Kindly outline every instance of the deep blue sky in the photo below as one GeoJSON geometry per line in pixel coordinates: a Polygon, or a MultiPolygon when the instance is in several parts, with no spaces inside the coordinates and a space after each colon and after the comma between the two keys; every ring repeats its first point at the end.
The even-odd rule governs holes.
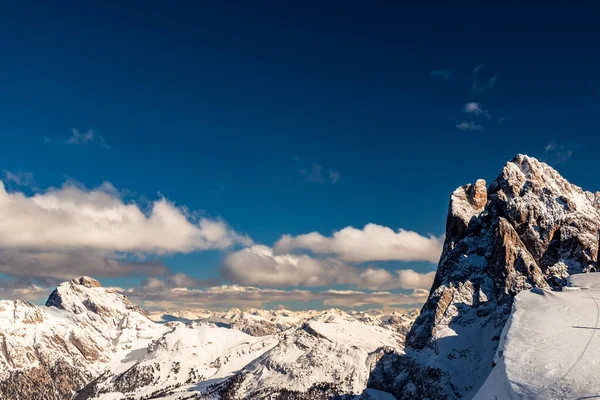
{"type": "MultiPolygon", "coordinates": [[[[326,234],[344,227],[373,223],[438,235],[443,233],[448,198],[453,188],[481,177],[492,180],[505,162],[519,152],[545,158],[570,180],[590,190],[600,190],[597,176],[600,116],[600,55],[596,41],[600,35],[596,9],[570,6],[431,6],[391,5],[384,2],[175,2],[133,1],[99,5],[88,2],[17,2],[0,6],[0,169],[32,172],[39,187],[59,186],[68,176],[92,188],[107,180],[138,197],[156,198],[158,192],[179,204],[227,220],[236,230],[248,233],[257,242],[270,245],[284,233],[297,234],[316,231],[326,234]],[[298,172],[314,163],[341,173],[338,183],[310,183],[298,172]],[[97,145],[65,146],[71,127],[103,136],[110,149],[97,145]],[[477,94],[472,91],[474,67],[481,64],[480,85],[497,76],[494,87],[477,94]],[[461,108],[468,102],[479,102],[493,117],[465,115],[461,108]],[[573,154],[566,160],[543,152],[549,142],[573,154]],[[455,125],[472,119],[484,129],[464,132],[455,125]],[[453,69],[451,78],[432,77],[431,70],[453,69]]],[[[199,277],[214,276],[220,254],[210,252],[168,259],[169,266],[199,277]]],[[[431,270],[434,266],[418,264],[416,269],[431,270]]]]}

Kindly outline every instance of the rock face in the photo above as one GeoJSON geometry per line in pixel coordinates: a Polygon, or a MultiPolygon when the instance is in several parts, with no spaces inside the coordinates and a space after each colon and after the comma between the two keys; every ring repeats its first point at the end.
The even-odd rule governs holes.
{"type": "Polygon", "coordinates": [[[391,392],[399,399],[429,398],[434,399],[471,398],[490,372],[501,331],[511,311],[514,296],[522,290],[537,287],[560,290],[571,274],[597,270],[598,234],[600,223],[600,193],[587,192],[567,181],[549,166],[527,156],[519,155],[505,165],[501,174],[486,190],[484,180],[459,188],[451,195],[444,248],[429,298],[407,336],[405,353],[388,353],[372,373],[369,386],[391,392]]]}

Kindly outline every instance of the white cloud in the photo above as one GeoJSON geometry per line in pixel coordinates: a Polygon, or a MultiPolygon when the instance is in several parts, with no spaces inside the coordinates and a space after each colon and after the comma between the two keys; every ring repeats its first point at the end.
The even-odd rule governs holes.
{"type": "Polygon", "coordinates": [[[435,70],[430,72],[430,76],[438,78],[447,79],[451,79],[454,75],[454,69],[438,69],[440,70],[435,70]]]}
{"type": "Polygon", "coordinates": [[[468,102],[470,103],[466,103],[464,107],[464,111],[467,113],[478,115],[482,114],[484,111],[481,107],[480,103],[474,102],[468,102]]]}
{"type": "Polygon", "coordinates": [[[416,290],[409,294],[385,292],[387,291],[370,292],[347,290],[336,290],[314,291],[294,289],[290,290],[273,289],[234,285],[213,286],[205,289],[189,289],[184,287],[164,288],[132,288],[123,292],[133,301],[140,303],[146,308],[152,310],[171,311],[207,309],[216,310],[234,307],[251,308],[264,308],[268,303],[272,304],[288,302],[310,302],[312,308],[317,301],[327,307],[345,306],[350,308],[366,305],[380,305],[388,307],[419,306],[426,300],[428,294],[427,290],[416,290]]]}
{"type": "Polygon", "coordinates": [[[437,264],[443,245],[443,238],[432,236],[423,236],[415,232],[400,229],[396,232],[389,228],[374,224],[368,224],[362,229],[348,227],[336,232],[330,237],[326,237],[316,232],[295,236],[285,235],[274,245],[275,253],[280,254],[288,253],[296,249],[306,249],[319,254],[333,254],[345,261],[350,262],[383,261],[388,260],[411,261],[428,261],[437,264]]]}
{"type": "Polygon", "coordinates": [[[20,192],[7,192],[4,183],[0,183],[0,248],[31,250],[56,250],[91,249],[104,251],[150,253],[155,254],[186,253],[198,250],[224,249],[237,244],[249,245],[253,242],[246,236],[237,233],[222,221],[202,217],[196,222],[185,209],[178,207],[164,198],[152,202],[148,213],[144,213],[137,204],[124,202],[111,184],[106,183],[95,189],[89,190],[68,183],[58,189],[52,188],[30,197],[20,192]]]}
{"type": "Polygon", "coordinates": [[[483,130],[483,127],[473,121],[464,121],[456,125],[456,128],[460,130],[467,131],[474,131],[483,130]]]}
{"type": "Polygon", "coordinates": [[[221,273],[222,277],[236,284],[256,286],[285,287],[293,286],[320,287],[340,284],[373,290],[392,289],[429,289],[435,276],[434,272],[421,274],[409,269],[405,270],[390,271],[380,268],[359,268],[332,258],[314,258],[307,255],[284,254],[280,255],[275,255],[270,247],[257,245],[229,254],[221,265],[221,273]]]}
{"type": "Polygon", "coordinates": [[[478,116],[483,114],[486,118],[490,119],[492,118],[488,110],[484,110],[479,102],[470,102],[466,103],[463,107],[463,111],[468,114],[472,114],[478,116]]]}
{"type": "Polygon", "coordinates": [[[93,130],[89,129],[85,132],[81,133],[78,129],[71,128],[71,136],[64,142],[71,145],[85,145],[94,143],[97,139],[101,146],[106,148],[110,148],[105,142],[104,138],[101,136],[96,134],[93,130]]]}

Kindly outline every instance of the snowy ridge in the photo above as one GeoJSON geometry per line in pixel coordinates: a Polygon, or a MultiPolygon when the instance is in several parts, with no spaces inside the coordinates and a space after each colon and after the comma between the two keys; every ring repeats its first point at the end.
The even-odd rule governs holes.
{"type": "MultiPolygon", "coordinates": [[[[314,399],[329,393],[360,394],[365,389],[371,368],[384,351],[401,351],[407,331],[417,312],[384,311],[346,312],[340,310],[312,311],[260,310],[182,313],[176,318],[151,316],[163,322],[149,320],[145,311],[133,304],[116,289],[102,287],[98,281],[87,277],[79,277],[59,285],[43,307],[23,301],[0,301],[0,398],[19,400],[42,398],[50,400],[69,399],[139,400],[151,398],[178,399],[191,397],[232,399],[239,398],[265,398],[293,390],[301,398],[314,399]]],[[[368,391],[375,396],[381,396],[378,391],[368,391]]]]}
{"type": "Polygon", "coordinates": [[[518,399],[542,398],[547,399],[596,398],[600,395],[600,383],[597,379],[595,372],[600,366],[600,305],[600,273],[571,275],[571,286],[560,292],[537,289],[521,292],[515,299],[514,309],[503,332],[492,372],[475,397],[479,400],[491,400],[495,398],[518,399]]]}
{"type": "Polygon", "coordinates": [[[330,310],[302,323],[300,327],[291,328],[275,335],[251,336],[237,330],[196,324],[186,326],[181,322],[170,323],[172,329],[148,347],[147,352],[141,352],[133,365],[129,364],[114,369],[86,387],[76,396],[75,400],[100,399],[141,399],[161,395],[155,398],[177,398],[192,395],[226,399],[267,398],[289,392],[307,393],[317,387],[319,392],[306,395],[306,399],[330,393],[349,394],[360,394],[365,389],[372,365],[385,348],[401,349],[404,337],[390,329],[364,324],[352,316],[338,310],[330,310]]]}
{"type": "MultiPolygon", "coordinates": [[[[222,312],[206,310],[202,311],[182,311],[166,314],[161,312],[149,314],[149,318],[154,321],[163,323],[177,321],[187,323],[195,322],[209,324],[213,326],[225,327],[239,330],[254,336],[261,336],[279,333],[291,328],[300,326],[307,321],[335,311],[336,310],[325,310],[321,311],[313,310],[292,311],[288,310],[264,310],[252,308],[244,311],[237,309],[222,312]]],[[[410,326],[418,314],[418,310],[402,311],[394,310],[390,311],[378,310],[369,310],[367,311],[340,311],[341,314],[352,316],[363,323],[368,325],[384,327],[405,336],[410,326]]]]}

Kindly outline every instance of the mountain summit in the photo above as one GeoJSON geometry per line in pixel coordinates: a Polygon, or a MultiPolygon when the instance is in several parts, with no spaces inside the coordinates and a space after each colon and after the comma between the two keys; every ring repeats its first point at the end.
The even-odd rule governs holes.
{"type": "Polygon", "coordinates": [[[146,312],[141,308],[131,303],[127,297],[119,293],[115,289],[109,288],[103,288],[99,281],[90,277],[82,276],[60,284],[51,294],[46,303],[46,307],[55,307],[76,314],[90,312],[105,319],[110,318],[117,319],[130,311],[134,311],[144,316],[147,316],[146,312]]]}
{"type": "Polygon", "coordinates": [[[500,175],[486,189],[484,180],[458,188],[451,196],[448,215],[444,248],[429,298],[407,336],[405,354],[388,354],[372,374],[370,386],[391,392],[399,399],[432,398],[469,398],[474,395],[490,373],[502,330],[512,310],[514,298],[520,291],[536,287],[561,290],[571,274],[597,271],[598,237],[600,222],[600,193],[587,192],[569,182],[550,166],[526,155],[518,155],[505,165],[500,175]]]}

